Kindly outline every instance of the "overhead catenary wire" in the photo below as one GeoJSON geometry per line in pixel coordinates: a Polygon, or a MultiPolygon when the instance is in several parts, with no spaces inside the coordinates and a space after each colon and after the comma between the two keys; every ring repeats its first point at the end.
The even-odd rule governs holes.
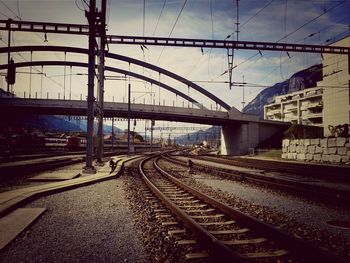
{"type": "MultiPolygon", "coordinates": [[[[285,32],[285,36],[278,40],[277,42],[278,42],[285,39],[289,36],[295,33],[304,27],[313,22],[327,13],[333,10],[337,7],[347,1],[341,1],[341,2],[325,10],[319,15],[308,21],[301,26],[287,34],[285,32]]],[[[248,58],[247,61],[244,61],[239,64],[240,65],[241,65],[252,59],[254,57],[258,55],[259,53],[258,51],[256,54],[248,58]]],[[[273,71],[268,74],[269,75],[277,69],[276,67],[273,71]]],[[[282,64],[286,61],[284,61],[280,63],[282,64]]],[[[239,66],[237,65],[234,67],[236,68],[239,66]]],[[[228,72],[224,72],[225,74],[228,72]]],[[[266,79],[266,75],[264,78],[266,79]]],[[[260,56],[259,59],[261,58],[260,56]]]]}
{"type": "Polygon", "coordinates": [[[10,17],[5,14],[1,12],[0,11],[0,15],[4,16],[9,19],[10,17]]]}
{"type": "Polygon", "coordinates": [[[14,18],[18,18],[16,17],[20,18],[18,15],[19,14],[17,14],[2,0],[0,0],[1,3],[15,16],[14,18]]]}
{"type": "MultiPolygon", "coordinates": [[[[19,5],[18,0],[17,1],[17,10],[18,14],[11,9],[3,0],[0,0],[1,3],[15,16],[14,19],[19,18],[17,19],[22,20],[19,5]]],[[[35,67],[33,67],[33,69],[41,74],[45,75],[46,79],[47,78],[57,85],[64,89],[64,86],[60,83],[52,79],[41,71],[35,67]]],[[[21,53],[17,52],[16,53],[20,59],[18,59],[24,61],[28,62],[28,58],[27,60],[21,53]]],[[[14,36],[12,33],[12,38],[11,38],[13,47],[14,46],[16,46],[14,40],[14,36]]],[[[36,33],[34,33],[38,38],[42,40],[42,38],[36,33]]],[[[3,43],[7,44],[7,42],[2,39],[0,39],[3,43]]],[[[82,0],[81,0],[83,4],[84,3],[87,4],[86,1],[82,0]]],[[[10,17],[4,14],[3,15],[10,19],[10,17]]],[[[32,71],[32,67],[30,67],[30,71],[32,71]]],[[[44,40],[44,42],[48,42],[46,41],[44,40]]],[[[14,56],[14,55],[15,54],[11,55],[14,56]]],[[[78,7],[77,3],[76,4],[78,7]]],[[[32,58],[32,55],[31,56],[32,58]]],[[[31,87],[31,84],[30,85],[31,87]]]]}
{"type": "MultiPolygon", "coordinates": [[[[287,12],[288,0],[285,0],[284,18],[284,32],[285,36],[284,41],[286,44],[287,36],[286,38],[287,34],[287,12]]],[[[279,61],[280,63],[279,68],[280,66],[280,71],[281,79],[284,79],[284,77],[283,73],[281,59],[282,61],[282,56],[283,52],[281,50],[280,55],[280,61],[279,61]]],[[[289,58],[291,57],[288,54],[289,58]]]]}
{"type": "Polygon", "coordinates": [[[285,39],[298,31],[304,27],[308,25],[324,15],[330,11],[336,8],[345,3],[346,3],[346,0],[343,1],[333,6],[328,9],[324,10],[324,12],[312,19],[302,25],[294,30],[290,32],[283,37],[276,41],[277,42],[279,42],[285,39]]]}
{"type": "Polygon", "coordinates": [[[146,8],[146,0],[143,0],[143,36],[145,36],[145,22],[146,8]]]}
{"type": "Polygon", "coordinates": [[[158,17],[156,25],[153,32],[153,36],[154,36],[156,31],[158,27],[159,22],[161,17],[166,4],[167,0],[164,0],[162,7],[162,8],[158,17]]]}
{"type": "Polygon", "coordinates": [[[21,18],[21,16],[19,6],[19,0],[17,0],[17,7],[18,17],[21,18]]]}
{"type": "Polygon", "coordinates": [[[78,5],[78,0],[75,0],[75,4],[78,9],[84,12],[87,11],[84,9],[84,5],[83,8],[78,5]]]}
{"type": "MultiPolygon", "coordinates": [[[[187,1],[188,0],[185,0],[177,17],[168,36],[168,38],[171,36],[174,30],[181,15],[186,5],[187,1]]],[[[162,55],[165,48],[165,46],[163,46],[163,47],[160,54],[157,59],[156,63],[157,65],[162,55]]]]}

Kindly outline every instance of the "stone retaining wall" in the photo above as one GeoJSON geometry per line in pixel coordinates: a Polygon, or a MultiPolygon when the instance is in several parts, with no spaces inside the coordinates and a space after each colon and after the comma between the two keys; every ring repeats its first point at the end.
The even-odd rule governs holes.
{"type": "Polygon", "coordinates": [[[338,137],[336,138],[308,139],[294,139],[296,140],[284,139],[282,142],[282,158],[287,159],[307,161],[323,162],[340,163],[349,163],[350,157],[350,143],[349,138],[338,137]]]}

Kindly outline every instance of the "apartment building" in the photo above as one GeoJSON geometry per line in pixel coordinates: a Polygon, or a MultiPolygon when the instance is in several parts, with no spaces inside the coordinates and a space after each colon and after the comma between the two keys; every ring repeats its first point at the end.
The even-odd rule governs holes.
{"type": "Polygon", "coordinates": [[[323,87],[314,87],[291,93],[275,97],[274,103],[264,106],[264,119],[271,120],[275,120],[300,124],[308,125],[323,126],[323,117],[322,113],[323,107],[323,87]]]}
{"type": "MultiPolygon", "coordinates": [[[[264,106],[264,119],[271,120],[275,120],[307,125],[316,125],[324,128],[324,137],[332,135],[328,127],[346,124],[350,124],[350,78],[349,59],[348,55],[332,54],[323,54],[323,80],[318,82],[316,87],[275,97],[274,103],[264,106]]],[[[334,46],[341,46],[350,47],[350,36],[349,36],[331,44],[334,46]]]]}

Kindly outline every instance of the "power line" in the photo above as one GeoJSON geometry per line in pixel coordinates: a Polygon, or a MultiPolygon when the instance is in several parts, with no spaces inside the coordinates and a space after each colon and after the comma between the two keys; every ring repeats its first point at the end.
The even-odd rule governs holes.
{"type": "Polygon", "coordinates": [[[173,31],[175,28],[178,21],[185,6],[187,2],[187,0],[185,0],[179,13],[173,26],[168,37],[169,38],[173,32],[173,31]]]}
{"type": "Polygon", "coordinates": [[[168,0],[164,0],[162,8],[159,16],[157,20],[157,22],[155,28],[153,32],[153,36],[154,36],[156,31],[161,17],[165,6],[166,5],[166,1],[168,0]]]}
{"type": "MultiPolygon", "coordinates": [[[[293,34],[299,30],[303,27],[309,24],[325,14],[330,11],[347,1],[343,1],[325,11],[321,14],[314,18],[310,20],[295,30],[289,33],[290,34],[285,34],[285,36],[279,40],[276,42],[278,42],[284,39],[293,34]]],[[[257,52],[257,53],[247,59],[234,67],[235,68],[247,62],[259,54],[261,52],[257,52]]],[[[275,71],[278,67],[276,67],[272,72],[268,73],[267,77],[268,76],[275,71]]],[[[324,30],[325,29],[318,31],[320,32],[324,30]]],[[[332,27],[330,26],[328,27],[326,27],[326,29],[330,27],[332,27]]],[[[225,75],[228,72],[224,72],[225,75]]],[[[338,21],[337,23],[341,22],[342,21],[338,21]]],[[[302,40],[298,40],[297,42],[301,41],[302,40]]],[[[282,64],[286,62],[284,61],[283,61],[282,64]]],[[[259,60],[261,58],[260,56],[259,60]]],[[[267,76],[263,77],[266,78],[266,77],[267,76]]],[[[309,37],[311,34],[308,36],[309,37]]],[[[335,25],[331,25],[333,26],[335,25]]]]}
{"type": "Polygon", "coordinates": [[[9,11],[15,15],[15,18],[19,16],[9,7],[7,6],[9,5],[5,5],[7,4],[2,0],[0,0],[0,1],[9,11]]]}
{"type": "MultiPolygon", "coordinates": [[[[265,9],[274,1],[276,0],[272,0],[264,6],[252,16],[250,18],[240,25],[240,29],[241,28],[247,24],[254,18],[259,14],[265,9]]],[[[230,37],[233,33],[234,35],[234,31],[230,34],[229,33],[230,37]]]]}
{"type": "Polygon", "coordinates": [[[146,7],[146,0],[144,0],[143,3],[143,36],[145,36],[145,13],[146,9],[145,11],[146,7]]]}
{"type": "Polygon", "coordinates": [[[112,4],[111,0],[108,0],[108,6],[107,17],[107,21],[106,25],[108,26],[110,17],[111,4],[112,4]]]}
{"type": "Polygon", "coordinates": [[[11,18],[5,14],[1,12],[0,13],[0,14],[6,17],[7,18],[11,18]]]}
{"type": "Polygon", "coordinates": [[[347,1],[345,0],[332,7],[326,10],[321,14],[310,20],[299,27],[293,31],[289,33],[280,39],[275,42],[280,42],[280,41],[285,39],[291,35],[298,31],[302,28],[313,22],[330,11],[343,4],[347,1]]]}
{"type": "Polygon", "coordinates": [[[272,0],[264,6],[257,12],[246,21],[239,27],[241,28],[247,24],[248,23],[259,14],[271,4],[274,0],[272,0]]]}
{"type": "MultiPolygon", "coordinates": [[[[187,2],[187,0],[185,0],[179,13],[171,30],[168,36],[168,38],[170,37],[173,32],[173,30],[174,30],[179,19],[185,6],[187,2]]],[[[165,46],[163,46],[162,50],[156,62],[157,65],[162,55],[165,48],[165,46]]]]}
{"type": "Polygon", "coordinates": [[[212,0],[210,0],[210,8],[211,22],[212,36],[213,41],[214,39],[214,30],[213,15],[212,4],[212,0]]]}
{"type": "Polygon", "coordinates": [[[75,4],[78,9],[84,12],[87,10],[84,9],[84,5],[82,9],[80,6],[79,6],[77,1],[79,0],[75,0],[75,4]]]}
{"type": "Polygon", "coordinates": [[[17,8],[18,16],[20,19],[21,21],[21,16],[19,6],[19,0],[17,0],[17,8]]]}

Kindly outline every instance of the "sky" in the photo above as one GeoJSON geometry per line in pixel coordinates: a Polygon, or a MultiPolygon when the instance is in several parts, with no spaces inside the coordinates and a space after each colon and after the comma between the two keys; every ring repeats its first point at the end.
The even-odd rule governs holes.
{"type": "MultiPolygon", "coordinates": [[[[238,37],[237,32],[237,0],[107,0],[107,34],[112,35],[145,36],[212,39],[222,40],[228,37],[233,40],[256,41],[327,45],[349,34],[350,28],[350,0],[238,0],[238,37]]],[[[236,86],[229,90],[227,68],[227,51],[223,49],[202,49],[198,48],[149,46],[143,49],[139,46],[109,44],[109,52],[129,56],[159,66],[195,82],[228,104],[240,110],[250,101],[263,89],[290,77],[293,73],[318,63],[322,63],[321,54],[291,53],[272,51],[258,51],[234,50],[233,82],[247,82],[244,88],[236,86]]],[[[26,96],[37,97],[85,99],[87,92],[87,69],[63,67],[34,67],[17,69],[16,83],[12,90],[20,97],[26,96]]],[[[83,10],[89,8],[83,0],[0,0],[0,19],[12,18],[16,20],[50,22],[88,24],[83,10]]],[[[132,88],[132,99],[137,103],[188,106],[187,102],[164,90],[136,79],[127,79],[115,73],[106,72],[106,75],[114,78],[107,78],[105,86],[105,101],[126,101],[126,87],[130,80],[132,88]]],[[[79,36],[47,34],[47,43],[43,33],[30,33],[14,32],[10,45],[58,45],[80,47],[87,47],[88,40],[86,36],[79,36]]],[[[185,85],[150,70],[123,62],[107,59],[106,65],[136,72],[163,82],[194,98],[208,108],[215,108],[216,104],[185,85]]],[[[83,55],[55,53],[34,53],[11,54],[15,61],[58,60],[87,62],[87,57],[83,55]]],[[[7,32],[0,31],[0,46],[7,46],[7,32]]],[[[7,54],[0,54],[0,64],[7,64],[7,54]]],[[[5,77],[1,76],[0,87],[6,89],[5,77]]],[[[101,2],[97,0],[97,8],[101,2]]]]}

